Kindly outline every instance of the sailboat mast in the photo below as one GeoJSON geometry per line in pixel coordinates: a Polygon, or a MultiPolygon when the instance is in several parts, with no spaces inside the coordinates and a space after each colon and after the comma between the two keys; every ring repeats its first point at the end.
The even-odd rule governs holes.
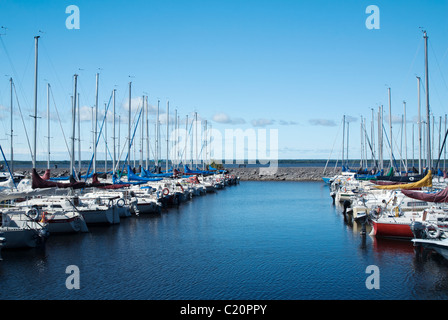
{"type": "Polygon", "coordinates": [[[405,171],[407,174],[408,167],[408,163],[407,146],[407,132],[406,115],[406,103],[407,102],[403,101],[404,109],[404,127],[405,145],[405,171]]]}
{"type": "Polygon", "coordinates": [[[113,92],[113,133],[113,141],[113,156],[112,163],[113,161],[112,170],[112,176],[115,172],[116,158],[116,135],[115,137],[116,131],[116,122],[115,118],[116,114],[115,97],[116,89],[114,89],[113,92]]]}
{"type": "Polygon", "coordinates": [[[426,31],[424,31],[425,51],[425,80],[426,90],[425,88],[426,94],[426,104],[427,126],[427,165],[429,166],[429,170],[431,170],[431,150],[430,125],[430,115],[429,94],[429,84],[428,63],[428,50],[427,46],[428,42],[428,37],[426,31]]]}
{"type": "Polygon", "coordinates": [[[175,109],[175,118],[174,116],[175,122],[175,137],[174,142],[175,140],[174,149],[174,156],[173,167],[178,168],[178,131],[178,120],[177,109],[175,109]]]}
{"type": "Polygon", "coordinates": [[[49,105],[50,105],[49,101],[50,89],[50,85],[51,84],[47,83],[47,135],[48,149],[47,168],[48,169],[50,169],[50,109],[49,105]]]}
{"type": "Polygon", "coordinates": [[[107,105],[105,102],[104,107],[105,113],[104,118],[105,116],[104,127],[104,131],[105,149],[105,162],[104,169],[106,174],[107,172],[107,163],[108,159],[107,154],[107,105]]]}
{"type": "Polygon", "coordinates": [[[149,109],[148,96],[145,97],[146,103],[146,147],[147,151],[146,158],[146,169],[149,170],[150,149],[149,130],[149,109]]]}
{"type": "Polygon", "coordinates": [[[185,137],[185,141],[184,158],[184,167],[187,163],[187,149],[188,133],[188,113],[186,116],[186,124],[185,137]]]}
{"type": "Polygon", "coordinates": [[[344,166],[345,165],[344,160],[345,143],[345,114],[343,117],[343,128],[342,132],[343,130],[342,145],[342,166],[344,166]]]}
{"type": "Polygon", "coordinates": [[[420,89],[420,84],[421,78],[417,76],[418,84],[418,129],[419,149],[419,172],[421,175],[422,171],[422,132],[421,113],[421,108],[420,89]]]}
{"type": "Polygon", "coordinates": [[[36,168],[36,161],[37,141],[37,98],[38,82],[37,84],[38,78],[38,40],[41,36],[35,36],[35,73],[34,100],[34,138],[33,149],[32,162],[33,168],[36,168]]]}
{"type": "Polygon", "coordinates": [[[120,162],[121,150],[120,146],[121,130],[120,131],[121,124],[121,115],[119,115],[118,128],[118,141],[117,145],[118,149],[118,156],[119,156],[117,160],[117,168],[121,167],[120,166],[120,162]]]}
{"type": "Polygon", "coordinates": [[[158,100],[156,118],[156,128],[155,141],[155,165],[157,171],[158,169],[158,164],[159,146],[159,114],[160,100],[158,100]]]}
{"type": "Polygon", "coordinates": [[[129,82],[129,101],[128,120],[128,152],[127,165],[130,166],[131,147],[131,86],[132,82],[129,82]]]}
{"type": "Polygon", "coordinates": [[[81,172],[82,163],[81,154],[81,140],[80,119],[80,93],[78,93],[77,105],[78,123],[78,160],[79,158],[78,165],[78,171],[81,172]]]}
{"type": "Polygon", "coordinates": [[[98,111],[98,99],[99,79],[99,73],[97,73],[96,76],[96,87],[95,102],[95,106],[94,125],[94,135],[93,150],[94,154],[93,158],[93,172],[96,172],[96,168],[97,150],[97,131],[98,111]]]}
{"type": "Polygon", "coordinates": [[[76,118],[76,114],[77,94],[77,79],[78,75],[74,74],[74,90],[72,108],[72,138],[71,149],[70,170],[70,175],[74,174],[73,173],[75,161],[75,133],[76,126],[75,128],[76,118]]]}
{"type": "Polygon", "coordinates": [[[196,153],[196,166],[198,166],[198,131],[197,133],[198,125],[197,116],[197,112],[195,112],[195,137],[196,153]]]}
{"type": "Polygon", "coordinates": [[[167,101],[167,105],[166,122],[166,172],[168,172],[169,168],[169,101],[167,101]]]}
{"type": "Polygon", "coordinates": [[[11,76],[10,79],[10,99],[11,97],[10,106],[10,120],[11,124],[10,128],[11,144],[11,171],[13,174],[14,170],[14,161],[13,142],[13,80],[11,76]]]}
{"type": "Polygon", "coordinates": [[[143,158],[144,140],[144,127],[145,123],[143,120],[145,116],[145,97],[143,94],[142,99],[142,116],[140,136],[140,160],[139,164],[140,168],[143,168],[143,158]]]}
{"type": "Polygon", "coordinates": [[[388,94],[389,110],[389,119],[390,137],[390,167],[393,168],[394,168],[393,163],[393,146],[392,127],[392,122],[391,103],[391,89],[389,86],[388,90],[388,94]]]}

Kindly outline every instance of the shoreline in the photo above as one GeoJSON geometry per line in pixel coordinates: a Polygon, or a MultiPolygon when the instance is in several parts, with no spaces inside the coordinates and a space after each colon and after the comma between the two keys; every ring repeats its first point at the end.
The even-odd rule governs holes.
{"type": "MultiPolygon", "coordinates": [[[[317,181],[321,182],[324,175],[324,168],[320,167],[280,167],[276,168],[235,168],[227,169],[230,173],[240,178],[240,181],[317,181]]],[[[340,168],[333,173],[333,169],[326,169],[326,175],[332,176],[340,172],[340,168]]]]}
{"type": "MultiPolygon", "coordinates": [[[[234,175],[240,178],[240,181],[322,181],[322,177],[324,176],[324,168],[320,167],[279,167],[275,168],[263,167],[257,168],[251,167],[247,168],[226,168],[229,174],[234,175]]],[[[53,168],[49,170],[52,177],[57,177],[69,175],[69,170],[65,168],[53,168]]],[[[29,177],[31,176],[31,168],[27,169],[15,170],[15,173],[19,173],[29,177]]],[[[328,169],[327,167],[326,174],[332,176],[340,172],[340,167],[334,172],[334,168],[328,169]]],[[[45,169],[38,168],[37,171],[39,175],[44,175],[45,169]]],[[[86,170],[82,170],[82,174],[85,174],[86,170]]]]}

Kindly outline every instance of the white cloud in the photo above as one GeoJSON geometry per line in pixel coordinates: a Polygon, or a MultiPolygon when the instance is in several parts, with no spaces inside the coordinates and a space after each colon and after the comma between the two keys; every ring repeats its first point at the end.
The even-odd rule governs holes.
{"type": "Polygon", "coordinates": [[[298,123],[294,121],[291,121],[279,120],[279,124],[282,125],[297,125],[298,123]]]}
{"type": "Polygon", "coordinates": [[[333,120],[321,119],[310,119],[309,122],[311,125],[316,126],[327,126],[331,127],[336,126],[336,124],[333,120]]]}
{"type": "Polygon", "coordinates": [[[244,119],[240,118],[233,118],[229,117],[226,113],[218,113],[213,116],[212,120],[218,123],[226,124],[230,124],[234,125],[239,124],[245,124],[246,122],[244,119]]]}
{"type": "Polygon", "coordinates": [[[266,119],[260,118],[262,119],[255,119],[251,121],[252,125],[255,127],[264,127],[268,125],[272,125],[274,122],[274,120],[266,119]]]}

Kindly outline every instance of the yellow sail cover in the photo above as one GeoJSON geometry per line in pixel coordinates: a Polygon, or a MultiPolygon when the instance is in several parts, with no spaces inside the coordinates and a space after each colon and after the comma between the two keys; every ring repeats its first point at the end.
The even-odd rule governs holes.
{"type": "Polygon", "coordinates": [[[429,170],[427,175],[422,179],[421,180],[414,183],[401,184],[393,185],[384,185],[380,186],[378,185],[374,186],[375,188],[380,189],[392,190],[395,189],[412,189],[424,187],[432,187],[432,175],[430,170],[429,170]]]}

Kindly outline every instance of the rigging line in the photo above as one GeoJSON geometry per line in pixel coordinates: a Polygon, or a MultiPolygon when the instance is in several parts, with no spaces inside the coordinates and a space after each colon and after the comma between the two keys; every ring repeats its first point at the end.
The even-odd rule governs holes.
{"type": "MultiPolygon", "coordinates": [[[[52,70],[53,71],[60,86],[62,90],[62,92],[69,92],[68,90],[66,91],[58,75],[51,59],[48,53],[48,51],[45,44],[45,41],[41,41],[43,42],[39,43],[41,47],[42,47],[45,54],[52,70]]],[[[66,95],[66,100],[68,99],[66,95]]],[[[73,83],[73,80],[72,81],[73,83]]]]}
{"type": "MultiPolygon", "coordinates": [[[[95,143],[97,148],[98,144],[102,131],[106,119],[106,115],[110,105],[111,99],[112,101],[113,92],[112,92],[107,105],[104,118],[103,119],[102,124],[100,128],[99,134],[95,143]]],[[[89,165],[86,175],[86,182],[87,180],[87,176],[88,176],[90,172],[91,166],[92,165],[95,154],[92,154],[92,156],[89,165]]]]}
{"type": "Polygon", "coordinates": [[[366,136],[367,141],[372,154],[372,159],[373,157],[375,167],[377,167],[377,161],[375,157],[374,151],[372,147],[372,145],[369,138],[365,125],[365,123],[363,126],[364,132],[366,136]]]}
{"type": "Polygon", "coordinates": [[[342,122],[341,120],[339,127],[337,131],[337,134],[334,140],[331,152],[330,153],[329,158],[327,160],[325,167],[323,171],[323,175],[325,174],[328,164],[333,152],[336,142],[337,139],[339,134],[339,129],[341,128],[342,122]]]}
{"type": "Polygon", "coordinates": [[[409,75],[411,72],[416,60],[418,54],[424,42],[423,37],[419,42],[419,44],[415,53],[412,61],[407,73],[406,72],[406,76],[403,80],[401,85],[399,93],[400,92],[401,92],[405,84],[406,79],[408,79],[409,75]]]}
{"type": "MultiPolygon", "coordinates": [[[[24,91],[21,83],[22,83],[23,79],[20,81],[20,77],[18,75],[8,51],[4,42],[2,36],[0,36],[0,41],[2,44],[4,50],[9,62],[11,68],[13,72],[14,76],[18,81],[19,88],[22,93],[23,98],[25,101],[25,105],[28,109],[29,104],[26,98],[26,95],[23,94],[24,91]]],[[[28,66],[31,55],[34,45],[33,43],[30,47],[30,49],[29,53],[25,70],[29,67],[28,66]]],[[[24,78],[26,72],[25,72],[24,73],[23,78],[24,78]]]]}
{"type": "MultiPolygon", "coordinates": [[[[143,108],[144,107],[142,107],[138,115],[138,117],[135,125],[133,134],[132,138],[130,142],[130,146],[132,147],[133,140],[135,136],[135,135],[138,125],[143,108]]],[[[122,172],[123,172],[126,165],[127,160],[130,155],[129,152],[128,153],[123,163],[123,165],[122,172]]],[[[121,178],[121,175],[120,176],[121,178]]]]}
{"type": "Polygon", "coordinates": [[[61,129],[65,144],[66,144],[67,149],[69,156],[70,159],[71,157],[71,152],[69,147],[67,141],[62,125],[62,124],[57,107],[55,101],[51,85],[50,87],[50,91],[54,107],[58,118],[59,124],[61,129]]]}
{"type": "Polygon", "coordinates": [[[27,134],[26,126],[24,121],[23,116],[20,105],[17,94],[14,80],[13,82],[13,86],[16,99],[19,110],[19,111],[21,118],[25,133],[29,149],[30,149],[30,153],[32,158],[33,158],[33,154],[31,146],[29,139],[28,132],[27,134]]]}
{"type": "MultiPolygon", "coordinates": [[[[392,152],[392,159],[389,160],[389,164],[392,168],[395,164],[395,168],[398,168],[395,157],[393,151],[392,152]]],[[[391,147],[391,142],[389,141],[389,137],[388,137],[386,128],[383,124],[382,127],[384,134],[386,138],[386,142],[387,142],[389,147],[391,147]]]]}
{"type": "Polygon", "coordinates": [[[430,46],[432,50],[433,54],[435,58],[436,63],[438,68],[444,84],[448,91],[448,87],[446,82],[443,76],[442,70],[441,69],[436,55],[435,52],[434,47],[433,49],[432,45],[430,41],[430,46]]]}
{"type": "Polygon", "coordinates": [[[0,150],[2,154],[2,155],[7,167],[10,174],[11,179],[13,182],[14,186],[16,189],[17,191],[17,187],[13,177],[13,175],[11,171],[8,163],[5,156],[2,148],[0,144],[0,150]]]}

